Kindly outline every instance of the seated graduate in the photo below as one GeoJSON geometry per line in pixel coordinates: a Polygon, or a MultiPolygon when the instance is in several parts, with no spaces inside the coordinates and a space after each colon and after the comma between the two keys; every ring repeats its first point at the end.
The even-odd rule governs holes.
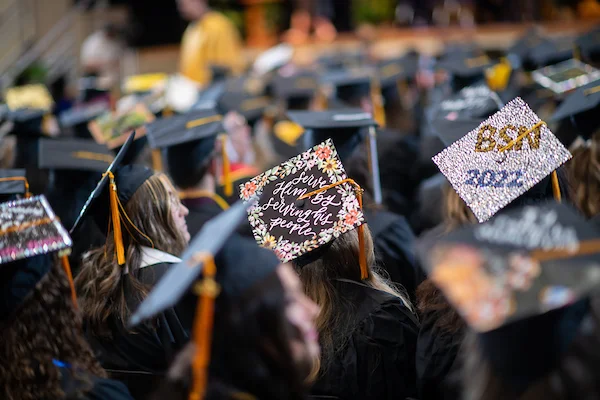
{"type": "Polygon", "coordinates": [[[307,390],[306,379],[310,372],[314,361],[319,358],[319,344],[314,321],[319,309],[304,293],[299,279],[289,264],[282,264],[272,252],[258,248],[255,242],[246,240],[232,247],[229,237],[246,214],[244,205],[240,202],[209,221],[191,243],[189,248],[184,254],[182,263],[172,269],[154,288],[132,317],[131,324],[138,324],[180,300],[181,295],[190,288],[198,295],[198,305],[194,329],[194,342],[184,349],[170,370],[165,383],[153,398],[194,399],[306,399],[307,390]],[[227,247],[220,252],[218,266],[215,265],[215,255],[223,244],[227,247]],[[246,258],[247,250],[254,248],[254,257],[246,258]]]}
{"type": "Polygon", "coordinates": [[[0,397],[7,399],[58,399],[123,400],[132,399],[126,387],[119,382],[108,380],[106,371],[100,366],[83,334],[81,316],[78,310],[67,255],[73,241],[59,221],[43,195],[0,204],[1,239],[3,249],[0,253],[0,342],[0,397]]]}
{"type": "Polygon", "coordinates": [[[316,380],[311,395],[367,399],[393,399],[410,397],[416,394],[415,354],[418,325],[407,296],[401,294],[377,272],[372,239],[361,208],[361,190],[355,182],[347,178],[332,141],[327,141],[254,178],[243,186],[242,194],[246,200],[261,195],[258,204],[250,207],[248,213],[256,240],[261,246],[273,249],[283,263],[292,261],[301,279],[306,294],[321,307],[317,322],[322,352],[320,363],[313,372],[316,380]]]}
{"type": "MultiPolygon", "coordinates": [[[[185,220],[188,211],[180,202],[175,189],[166,176],[139,165],[119,165],[135,134],[132,134],[91,195],[81,214],[91,213],[99,227],[109,227],[105,245],[92,250],[83,256],[80,272],[75,280],[88,338],[92,344],[103,366],[110,369],[158,373],[166,371],[169,362],[166,349],[170,346],[183,345],[187,339],[185,327],[190,327],[194,309],[177,308],[177,312],[170,310],[151,324],[141,326],[135,330],[128,329],[125,324],[131,313],[144,298],[148,291],[173,264],[181,261],[177,256],[184,250],[190,238],[185,220]]],[[[78,221],[72,231],[77,232],[78,221]]]]}
{"type": "Polygon", "coordinates": [[[328,138],[332,138],[342,162],[348,166],[348,175],[357,181],[366,192],[363,210],[373,239],[376,261],[387,273],[392,282],[405,288],[410,297],[413,298],[417,286],[422,280],[420,272],[416,266],[416,260],[412,248],[414,236],[408,223],[404,217],[387,211],[382,203],[382,193],[379,181],[378,168],[379,164],[376,152],[369,152],[375,144],[372,135],[375,123],[370,114],[356,109],[345,109],[323,112],[288,112],[290,118],[307,129],[303,137],[306,148],[314,146],[324,141],[328,138]]]}
{"type": "MultiPolygon", "coordinates": [[[[445,219],[444,223],[421,236],[423,242],[428,243],[451,231],[483,221],[525,204],[535,204],[550,198],[560,199],[561,194],[558,168],[571,156],[560,142],[521,99],[517,98],[469,132],[460,135],[454,130],[446,130],[442,136],[448,147],[432,159],[453,187],[448,186],[444,195],[445,219]],[[546,159],[548,154],[554,154],[552,161],[535,169],[527,168],[532,163],[546,159]],[[505,125],[519,128],[502,130],[505,125]]],[[[458,373],[460,369],[459,356],[465,333],[465,323],[431,279],[426,279],[417,290],[417,302],[421,323],[417,351],[417,368],[420,399],[459,399],[462,392],[458,373]]]]}
{"type": "Polygon", "coordinates": [[[592,295],[600,283],[598,231],[570,206],[550,201],[505,211],[501,216],[479,225],[472,225],[451,233],[427,245],[423,254],[431,278],[470,327],[461,353],[465,361],[462,376],[463,392],[460,398],[472,400],[597,398],[599,394],[598,382],[600,339],[597,298],[592,295]]]}
{"type": "Polygon", "coordinates": [[[225,137],[222,116],[213,109],[192,111],[183,115],[173,117],[166,120],[159,120],[153,124],[148,126],[148,136],[151,147],[160,150],[165,161],[166,169],[178,190],[181,201],[190,211],[186,218],[188,227],[191,235],[196,235],[207,221],[229,207],[225,199],[216,193],[216,186],[219,174],[219,169],[223,170],[228,162],[220,150],[225,137]]]}

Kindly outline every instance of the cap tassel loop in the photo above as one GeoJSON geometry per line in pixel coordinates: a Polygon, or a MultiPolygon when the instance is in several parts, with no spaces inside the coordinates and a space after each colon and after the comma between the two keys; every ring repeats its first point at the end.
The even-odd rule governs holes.
{"type": "MultiPolygon", "coordinates": [[[[325,186],[301,196],[296,200],[302,200],[313,196],[345,183],[351,184],[354,188],[360,209],[362,210],[363,206],[362,196],[363,190],[352,178],[347,178],[325,186]]],[[[359,243],[359,261],[361,277],[361,280],[366,280],[369,276],[369,272],[366,259],[366,251],[364,241],[364,223],[357,227],[359,243]]]]}
{"type": "Polygon", "coordinates": [[[231,179],[230,163],[227,152],[227,140],[228,138],[226,134],[220,135],[221,145],[222,171],[223,178],[224,194],[228,197],[233,196],[233,183],[231,179]]]}
{"type": "Polygon", "coordinates": [[[60,257],[61,259],[61,263],[65,273],[67,276],[69,284],[71,291],[72,301],[75,308],[76,309],[78,309],[78,306],[76,292],[73,278],[69,260],[68,258],[68,254],[64,254],[60,257]]]}
{"type": "Polygon", "coordinates": [[[102,175],[108,174],[110,180],[109,191],[109,196],[111,213],[111,217],[113,228],[113,235],[118,265],[125,265],[125,254],[122,234],[118,200],[117,187],[115,181],[113,172],[108,172],[102,175]]]}
{"type": "Polygon", "coordinates": [[[189,396],[189,400],[203,400],[205,395],[207,386],[207,373],[210,362],[210,353],[212,342],[212,335],[214,319],[214,304],[215,298],[220,294],[220,287],[215,280],[216,271],[216,267],[213,256],[209,253],[200,252],[191,259],[195,262],[203,264],[203,280],[195,286],[195,292],[199,296],[197,305],[193,331],[193,338],[195,346],[195,354],[192,362],[193,378],[192,389],[189,396]]]}

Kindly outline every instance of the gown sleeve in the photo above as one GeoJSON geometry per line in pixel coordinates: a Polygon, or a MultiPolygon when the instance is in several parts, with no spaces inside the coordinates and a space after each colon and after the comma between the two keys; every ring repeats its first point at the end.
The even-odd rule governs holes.
{"type": "Polygon", "coordinates": [[[100,378],[95,381],[92,390],[84,397],[88,400],[133,400],[133,398],[124,384],[118,381],[107,379],[100,379],[100,378]]]}

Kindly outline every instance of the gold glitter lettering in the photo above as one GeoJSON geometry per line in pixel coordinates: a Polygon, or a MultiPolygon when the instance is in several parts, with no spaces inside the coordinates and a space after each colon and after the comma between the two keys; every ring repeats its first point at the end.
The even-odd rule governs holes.
{"type": "Polygon", "coordinates": [[[496,132],[496,128],[490,125],[485,125],[480,128],[478,133],[477,142],[475,146],[475,152],[488,152],[494,150],[495,146],[496,146],[496,142],[493,138],[496,132]],[[483,135],[485,132],[489,132],[488,136],[483,135]]]}
{"type": "Polygon", "coordinates": [[[508,130],[516,132],[518,132],[518,129],[513,125],[508,125],[504,126],[499,132],[499,135],[501,139],[505,142],[503,145],[499,143],[498,145],[498,149],[504,147],[509,144],[512,139],[513,138],[509,135],[507,133],[508,130]]]}

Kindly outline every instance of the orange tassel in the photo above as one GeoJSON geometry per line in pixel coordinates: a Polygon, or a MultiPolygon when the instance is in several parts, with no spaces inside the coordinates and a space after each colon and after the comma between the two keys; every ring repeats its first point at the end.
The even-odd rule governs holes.
{"type": "Polygon", "coordinates": [[[198,299],[194,324],[193,338],[195,346],[195,355],[192,363],[193,373],[193,382],[192,389],[189,396],[189,400],[202,400],[205,396],[207,385],[207,372],[210,362],[210,353],[212,342],[212,335],[214,319],[214,302],[220,291],[219,285],[215,282],[216,268],[213,256],[207,253],[198,253],[193,260],[198,262],[203,261],[203,281],[196,288],[198,299]]]}
{"type": "Polygon", "coordinates": [[[75,287],[71,270],[69,260],[67,255],[63,255],[61,258],[61,262],[64,270],[67,276],[71,290],[71,294],[74,307],[78,310],[78,306],[75,287]]]}
{"type": "MultiPolygon", "coordinates": [[[[363,207],[362,196],[363,189],[352,179],[347,178],[325,186],[318,189],[300,196],[298,200],[306,199],[314,195],[318,194],[345,183],[350,183],[355,188],[355,192],[358,200],[361,211],[363,207]]],[[[366,252],[364,242],[364,223],[358,227],[359,245],[359,263],[361,275],[361,280],[367,279],[369,277],[369,273],[366,258],[366,252]]]]}
{"type": "Polygon", "coordinates": [[[379,127],[384,128],[386,124],[385,110],[384,107],[383,100],[379,83],[375,79],[371,83],[371,99],[373,110],[373,116],[379,127]]]}
{"type": "Polygon", "coordinates": [[[31,194],[29,190],[29,185],[28,180],[24,177],[16,176],[18,177],[12,177],[0,178],[0,182],[7,181],[23,181],[24,183],[25,188],[25,192],[24,194],[25,198],[30,198],[31,194]]]}
{"type": "Polygon", "coordinates": [[[159,149],[154,149],[151,151],[152,163],[153,169],[158,172],[162,172],[163,170],[163,166],[161,150],[159,149]]]}
{"type": "Polygon", "coordinates": [[[326,94],[323,88],[321,88],[317,90],[315,101],[315,107],[317,111],[324,111],[328,109],[328,99],[326,94]]]}
{"type": "Polygon", "coordinates": [[[230,164],[228,156],[226,147],[227,143],[227,136],[228,135],[224,134],[220,136],[221,143],[222,161],[222,168],[224,192],[225,196],[230,197],[233,195],[233,184],[231,180],[230,164]]]}
{"type": "Polygon", "coordinates": [[[556,171],[553,171],[551,175],[552,184],[553,192],[554,197],[557,202],[561,203],[561,192],[559,183],[557,173],[556,171]]]}
{"type": "Polygon", "coordinates": [[[113,229],[113,235],[114,239],[118,265],[125,265],[125,256],[124,247],[121,228],[120,216],[119,212],[117,188],[114,178],[113,172],[108,172],[108,174],[110,181],[109,193],[110,205],[113,229]]]}

